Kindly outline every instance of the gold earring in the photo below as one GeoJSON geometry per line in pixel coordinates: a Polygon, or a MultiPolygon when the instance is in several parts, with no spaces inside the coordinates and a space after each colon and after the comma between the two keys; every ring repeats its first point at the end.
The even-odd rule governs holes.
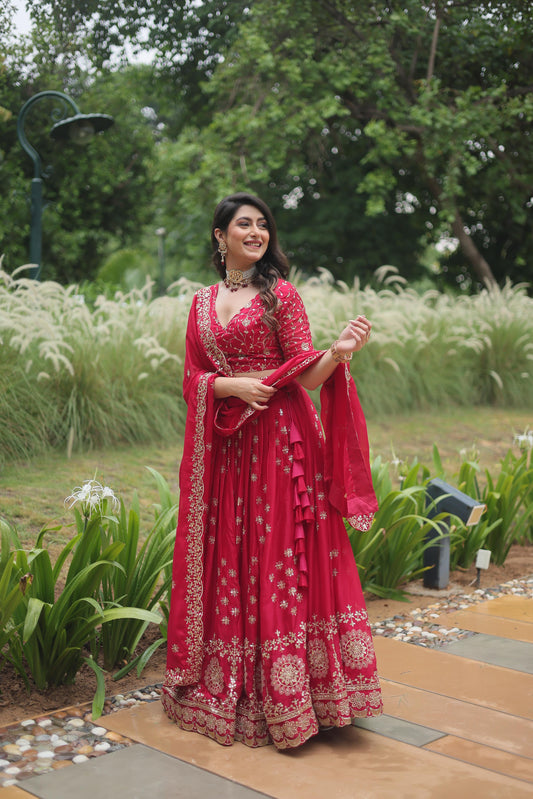
{"type": "Polygon", "coordinates": [[[222,239],[220,239],[219,242],[218,251],[220,255],[222,265],[225,265],[225,257],[227,253],[227,246],[226,242],[222,239]]]}

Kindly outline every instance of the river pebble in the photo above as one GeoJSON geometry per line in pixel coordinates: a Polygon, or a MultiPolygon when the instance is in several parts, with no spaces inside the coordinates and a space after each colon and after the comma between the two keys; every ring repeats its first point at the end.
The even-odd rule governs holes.
{"type": "MultiPolygon", "coordinates": [[[[19,723],[0,729],[0,788],[23,783],[29,777],[86,761],[129,746],[132,742],[123,736],[94,723],[89,705],[59,711],[34,719],[26,719],[19,723]]],[[[103,715],[161,699],[161,685],[157,684],[106,699],[103,715]]]]}
{"type": "Polygon", "coordinates": [[[499,586],[485,589],[477,589],[471,594],[456,594],[431,604],[425,608],[415,608],[403,616],[397,615],[390,619],[381,620],[371,625],[373,635],[388,637],[422,646],[436,648],[461,639],[472,636],[473,632],[454,627],[448,628],[443,625],[443,617],[449,612],[467,609],[479,603],[510,594],[519,595],[533,598],[533,577],[511,580],[499,586]],[[438,618],[439,624],[434,623],[438,618]]]}

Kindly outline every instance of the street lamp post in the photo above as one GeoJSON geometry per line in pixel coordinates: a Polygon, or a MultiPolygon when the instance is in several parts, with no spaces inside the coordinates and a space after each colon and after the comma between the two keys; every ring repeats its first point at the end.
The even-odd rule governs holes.
{"type": "Polygon", "coordinates": [[[164,227],[160,227],[155,231],[158,238],[158,251],[159,273],[158,287],[159,295],[162,296],[165,291],[165,242],[166,230],[164,227]]]}
{"type": "Polygon", "coordinates": [[[38,152],[29,142],[26,136],[25,127],[26,116],[31,107],[42,99],[53,97],[60,101],[64,109],[63,114],[67,113],[70,106],[75,115],[62,119],[53,125],[49,135],[56,140],[70,139],[78,144],[85,144],[95,133],[106,130],[115,122],[111,116],[102,114],[83,115],[73,100],[68,95],[52,89],[38,93],[27,100],[20,110],[17,121],[17,136],[22,147],[32,160],[34,165],[34,176],[31,183],[30,249],[30,263],[35,266],[31,278],[39,280],[42,266],[42,196],[41,159],[38,152]]]}

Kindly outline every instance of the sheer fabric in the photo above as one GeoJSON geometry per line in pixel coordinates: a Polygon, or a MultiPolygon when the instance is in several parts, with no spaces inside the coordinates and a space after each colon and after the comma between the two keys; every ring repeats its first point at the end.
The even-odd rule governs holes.
{"type": "Polygon", "coordinates": [[[297,746],[318,732],[319,725],[346,726],[353,717],[380,715],[382,707],[374,650],[359,579],[341,513],[360,529],[368,529],[377,506],[371,484],[365,423],[347,366],[340,365],[321,391],[323,429],[309,394],[293,379],[323,355],[313,349],[307,316],[298,293],[287,281],[277,284],[279,332],[274,335],[262,321],[263,305],[257,296],[223,327],[214,311],[218,286],[202,289],[195,296],[188,324],[184,392],[188,407],[186,438],[180,473],[181,498],[175,552],[166,677],[163,689],[163,707],[181,728],[205,734],[226,745],[238,740],[253,747],[273,742],[279,749],[297,746]],[[217,375],[276,369],[267,381],[278,388],[266,411],[256,412],[239,400],[216,401],[212,386],[217,375]]]}

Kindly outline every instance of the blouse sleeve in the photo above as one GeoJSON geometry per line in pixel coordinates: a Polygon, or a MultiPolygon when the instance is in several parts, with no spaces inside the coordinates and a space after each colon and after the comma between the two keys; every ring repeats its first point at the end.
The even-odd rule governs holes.
{"type": "Polygon", "coordinates": [[[305,352],[309,352],[313,350],[312,340],[308,317],[301,297],[292,285],[284,281],[279,286],[276,292],[278,296],[279,304],[276,314],[280,326],[277,332],[278,338],[285,360],[305,352]]]}

